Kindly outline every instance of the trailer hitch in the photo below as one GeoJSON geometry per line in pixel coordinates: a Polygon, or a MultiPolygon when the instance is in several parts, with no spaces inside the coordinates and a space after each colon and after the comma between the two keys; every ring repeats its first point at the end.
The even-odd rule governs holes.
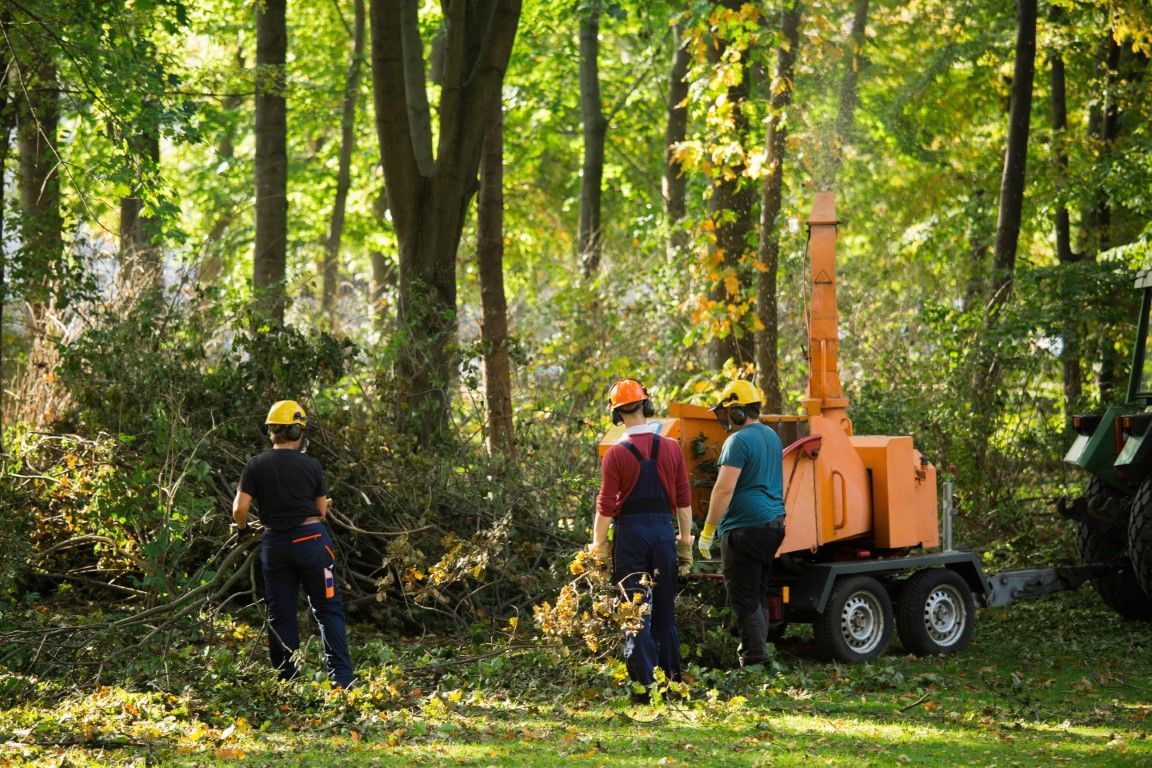
{"type": "Polygon", "coordinates": [[[1091,579],[1118,574],[1127,566],[1124,562],[1114,562],[1035,569],[1026,569],[1006,571],[990,575],[987,580],[987,589],[984,599],[985,607],[1003,607],[1019,600],[1035,599],[1059,592],[1073,590],[1091,579]]]}

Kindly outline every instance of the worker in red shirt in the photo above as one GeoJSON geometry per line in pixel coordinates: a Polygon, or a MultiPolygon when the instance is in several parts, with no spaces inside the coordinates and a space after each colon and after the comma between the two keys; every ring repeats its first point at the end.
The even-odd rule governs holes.
{"type": "Polygon", "coordinates": [[[657,665],[669,680],[681,680],[681,660],[674,608],[678,570],[692,566],[691,506],[690,483],[678,441],[658,436],[659,423],[647,422],[655,411],[645,387],[635,379],[620,379],[610,388],[609,401],[613,423],[625,425],[625,436],[607,451],[602,462],[602,481],[597,501],[590,552],[601,561],[612,560],[613,576],[629,594],[643,593],[651,608],[641,629],[625,640],[624,655],[629,676],[633,683],[632,701],[647,704],[657,665]],[[614,541],[608,542],[609,525],[615,527],[614,541]],[[672,517],[676,519],[678,534],[673,530],[672,517]]]}

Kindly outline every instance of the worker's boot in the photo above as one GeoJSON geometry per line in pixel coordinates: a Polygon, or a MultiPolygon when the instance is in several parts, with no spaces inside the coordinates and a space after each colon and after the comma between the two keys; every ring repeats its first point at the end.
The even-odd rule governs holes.
{"type": "Polygon", "coordinates": [[[761,606],[748,616],[741,622],[740,631],[741,642],[738,648],[738,654],[741,667],[763,663],[766,659],[765,651],[768,632],[768,622],[767,617],[761,606]]]}

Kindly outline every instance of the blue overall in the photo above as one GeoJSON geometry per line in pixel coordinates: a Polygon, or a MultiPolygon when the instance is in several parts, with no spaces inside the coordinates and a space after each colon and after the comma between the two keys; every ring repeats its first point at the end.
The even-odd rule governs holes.
{"type": "Polygon", "coordinates": [[[632,681],[647,686],[654,682],[654,666],[660,666],[670,680],[681,680],[681,665],[679,640],[675,622],[674,602],[677,591],[677,556],[669,500],[660,481],[657,465],[661,439],[653,434],[651,457],[645,459],[635,445],[626,440],[622,443],[641,463],[637,484],[623,504],[620,514],[614,520],[614,577],[630,595],[648,590],[640,584],[645,573],[655,583],[646,597],[651,609],[641,630],[626,640],[624,652],[627,670],[632,681]]]}
{"type": "Polygon", "coordinates": [[[303,587],[319,629],[330,679],[335,684],[346,688],[353,680],[353,668],[346,636],[340,592],[334,576],[334,557],[330,535],[324,523],[316,522],[285,531],[266,530],[262,541],[261,558],[269,625],[269,647],[271,661],[285,680],[296,678],[297,670],[291,656],[299,649],[297,601],[299,589],[303,587]]]}

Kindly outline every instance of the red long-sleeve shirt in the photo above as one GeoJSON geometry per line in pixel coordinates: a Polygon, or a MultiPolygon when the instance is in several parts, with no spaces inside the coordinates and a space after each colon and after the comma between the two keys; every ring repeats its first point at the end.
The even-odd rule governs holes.
{"type": "MultiPolygon", "coordinates": [[[[597,499],[597,510],[600,515],[611,518],[618,516],[624,503],[635,487],[639,479],[640,465],[635,456],[623,445],[617,443],[607,451],[602,462],[602,483],[597,499]]],[[[674,513],[677,508],[691,506],[691,490],[687,471],[678,441],[662,437],[660,449],[657,459],[657,469],[661,484],[669,501],[669,512],[674,513]]],[[[652,432],[627,435],[627,439],[646,457],[651,456],[652,432]]]]}

